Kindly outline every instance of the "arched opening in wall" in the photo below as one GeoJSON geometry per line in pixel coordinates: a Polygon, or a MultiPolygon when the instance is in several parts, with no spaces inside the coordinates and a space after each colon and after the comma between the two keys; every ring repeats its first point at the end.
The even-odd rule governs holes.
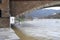
{"type": "Polygon", "coordinates": [[[38,9],[37,7],[36,9],[31,11],[31,10],[27,12],[23,13],[19,15],[16,16],[19,18],[16,18],[20,20],[18,21],[26,20],[30,20],[37,19],[60,19],[60,4],[56,4],[56,5],[45,6],[38,9]],[[20,19],[20,18],[21,18],[22,19],[20,19]]]}
{"type": "Polygon", "coordinates": [[[33,10],[29,12],[24,14],[25,18],[28,19],[36,19],[34,18],[43,19],[60,19],[60,4],[57,5],[49,6],[44,7],[40,9],[41,8],[34,10],[33,10]]]}
{"type": "Polygon", "coordinates": [[[33,10],[32,11],[31,10],[29,12],[24,13],[16,18],[16,22],[15,25],[19,30],[22,31],[24,34],[28,35],[28,36],[35,37],[35,38],[39,38],[39,39],[41,38],[42,40],[45,40],[46,37],[46,40],[49,40],[50,38],[52,38],[52,40],[55,40],[58,39],[58,37],[60,32],[59,29],[60,30],[59,26],[60,27],[60,6],[51,6],[51,7],[49,6],[49,7],[45,7],[45,8],[43,7],[42,9],[39,8],[39,9],[33,10]],[[57,38],[54,38],[54,37],[57,37],[57,38]],[[57,35],[57,36],[54,36],[57,35]],[[54,34],[56,34],[54,35],[54,34]],[[48,37],[48,36],[50,36],[48,37]],[[44,39],[43,39],[44,38],[44,39]],[[48,39],[49,38],[49,39],[48,39]]]}
{"type": "Polygon", "coordinates": [[[2,17],[2,11],[0,9],[0,17],[2,17]]]}

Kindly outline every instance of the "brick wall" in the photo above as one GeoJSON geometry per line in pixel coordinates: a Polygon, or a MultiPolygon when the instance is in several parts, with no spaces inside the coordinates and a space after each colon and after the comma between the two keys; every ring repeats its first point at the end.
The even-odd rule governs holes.
{"type": "Polygon", "coordinates": [[[0,10],[2,10],[2,17],[9,17],[9,0],[2,0],[2,3],[0,3],[0,10]]]}
{"type": "Polygon", "coordinates": [[[9,20],[8,16],[7,18],[0,18],[0,28],[3,28],[10,27],[9,20]]]}
{"type": "Polygon", "coordinates": [[[10,0],[13,1],[60,1],[58,0],[10,0]]]}
{"type": "Polygon", "coordinates": [[[8,19],[9,15],[9,0],[2,0],[2,2],[0,4],[0,10],[2,11],[1,14],[2,17],[0,17],[0,28],[2,28],[5,27],[3,28],[10,27],[9,22],[9,17],[8,19]]]}
{"type": "Polygon", "coordinates": [[[10,5],[11,10],[11,14],[14,16],[18,15],[24,12],[37,7],[50,3],[54,2],[52,1],[11,1],[11,7],[10,5]]]}

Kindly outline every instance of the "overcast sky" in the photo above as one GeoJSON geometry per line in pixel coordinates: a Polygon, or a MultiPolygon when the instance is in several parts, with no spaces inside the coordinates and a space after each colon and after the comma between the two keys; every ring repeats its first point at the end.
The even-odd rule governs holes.
{"type": "Polygon", "coordinates": [[[46,8],[44,9],[49,9],[60,10],[60,7],[48,7],[50,8],[46,8]]]}

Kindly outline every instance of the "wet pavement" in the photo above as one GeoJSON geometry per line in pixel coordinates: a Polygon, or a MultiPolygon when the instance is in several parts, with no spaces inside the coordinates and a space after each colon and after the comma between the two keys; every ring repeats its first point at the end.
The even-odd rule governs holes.
{"type": "Polygon", "coordinates": [[[20,39],[15,33],[13,30],[14,29],[8,28],[0,28],[0,40],[19,40],[20,39]]]}

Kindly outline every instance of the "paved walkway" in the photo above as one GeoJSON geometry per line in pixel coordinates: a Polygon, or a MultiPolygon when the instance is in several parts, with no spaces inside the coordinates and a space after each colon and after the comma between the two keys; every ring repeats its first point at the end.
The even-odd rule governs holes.
{"type": "Polygon", "coordinates": [[[20,39],[11,28],[0,28],[0,40],[19,40],[20,39]]]}

